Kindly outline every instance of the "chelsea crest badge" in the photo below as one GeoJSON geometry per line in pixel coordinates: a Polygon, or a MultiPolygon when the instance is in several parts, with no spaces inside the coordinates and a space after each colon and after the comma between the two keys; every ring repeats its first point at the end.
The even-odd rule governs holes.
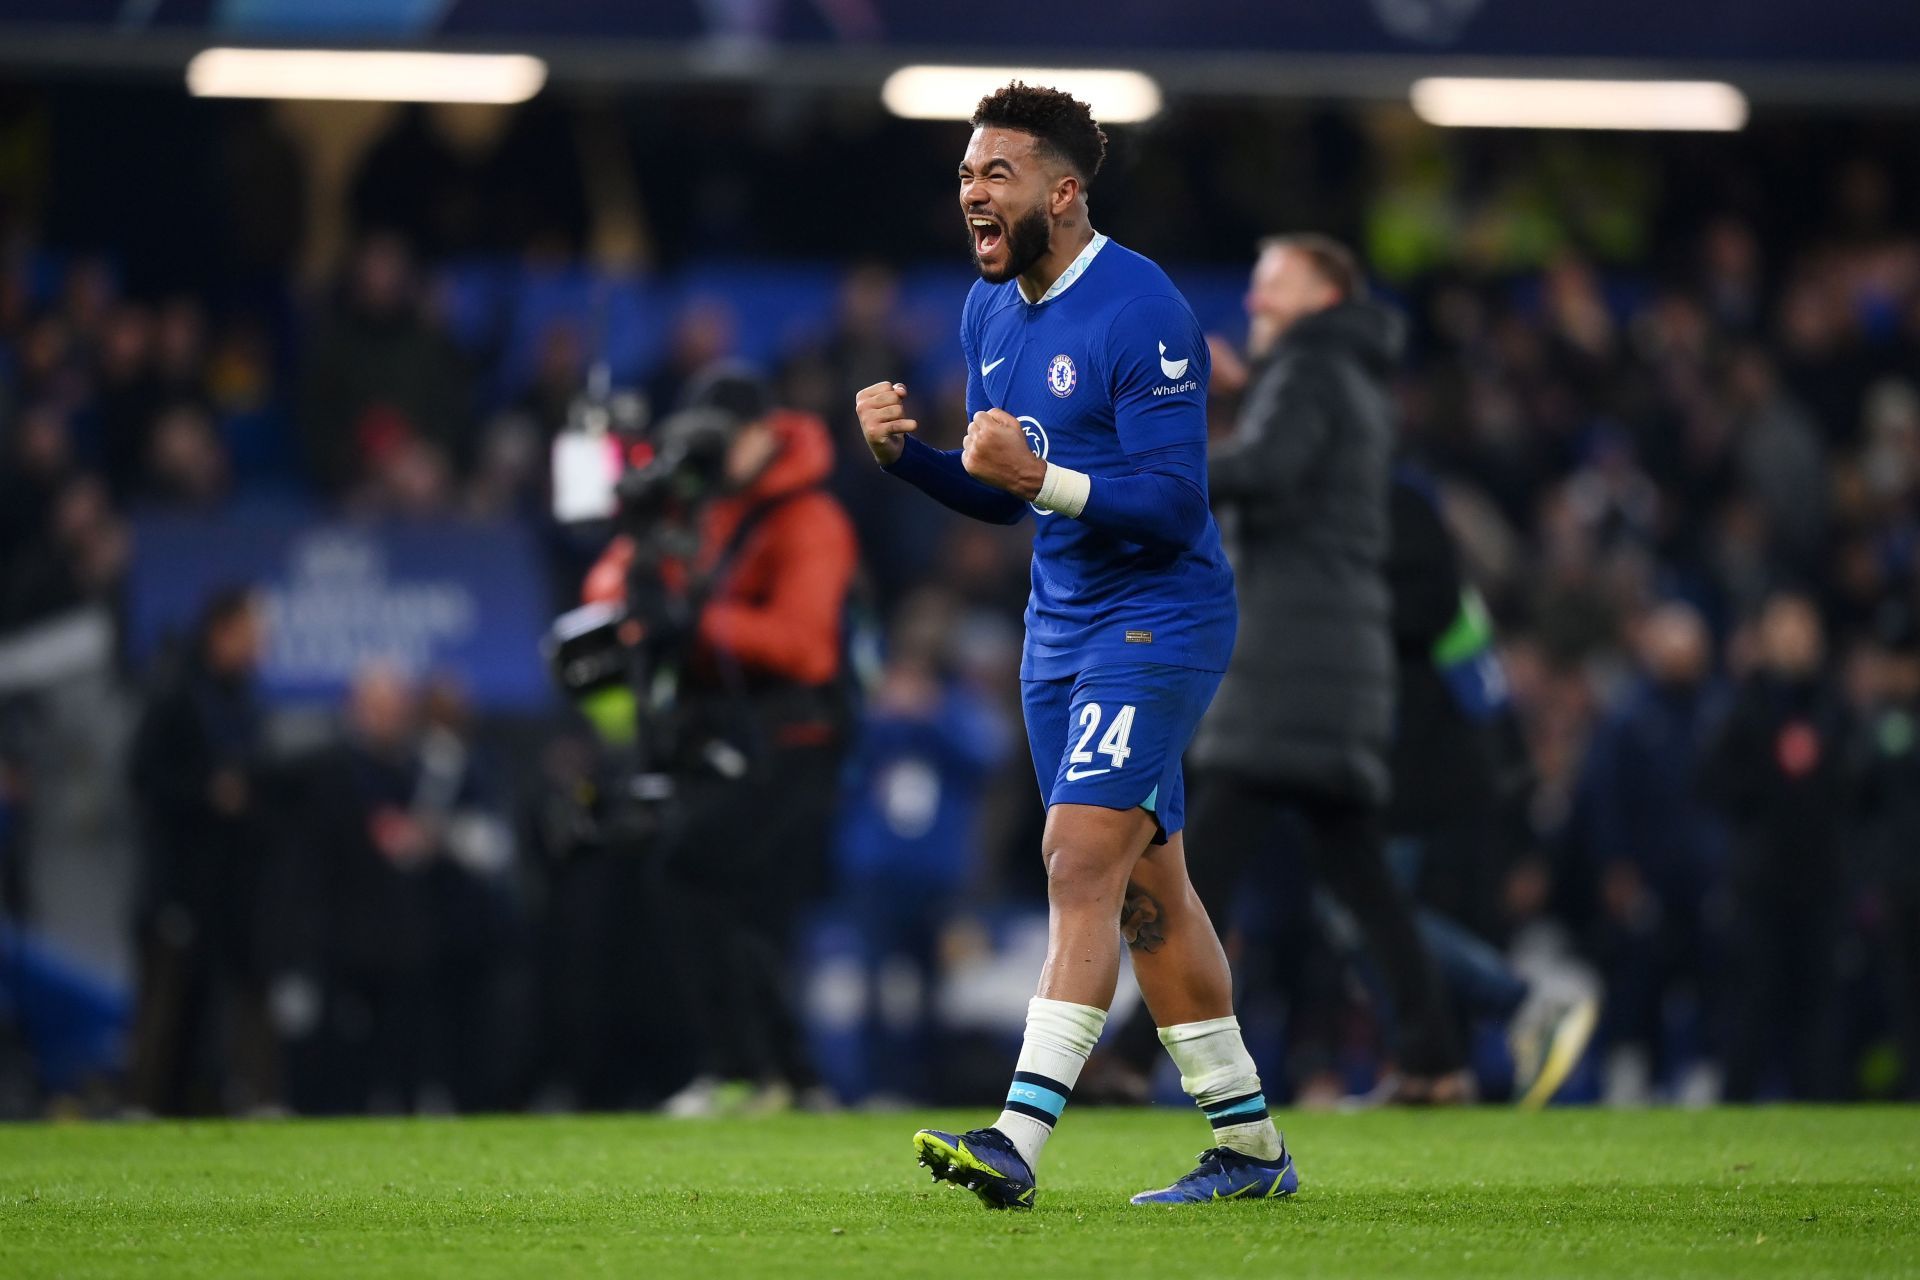
{"type": "Polygon", "coordinates": [[[1077,383],[1077,373],[1074,365],[1069,356],[1063,353],[1055,356],[1050,363],[1047,370],[1047,381],[1050,391],[1057,397],[1065,398],[1071,395],[1077,383]]]}

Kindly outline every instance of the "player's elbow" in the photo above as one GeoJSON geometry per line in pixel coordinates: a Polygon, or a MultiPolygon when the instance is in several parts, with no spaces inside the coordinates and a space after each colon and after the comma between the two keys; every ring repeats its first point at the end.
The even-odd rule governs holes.
{"type": "Polygon", "coordinates": [[[1184,551],[1197,545],[1205,534],[1211,515],[1206,496],[1200,487],[1183,477],[1163,477],[1154,508],[1150,540],[1172,550],[1184,551]]]}
{"type": "Polygon", "coordinates": [[[1174,482],[1174,497],[1167,510],[1174,539],[1183,548],[1194,546],[1201,540],[1208,526],[1211,514],[1205,493],[1191,481],[1181,478],[1174,482]]]}

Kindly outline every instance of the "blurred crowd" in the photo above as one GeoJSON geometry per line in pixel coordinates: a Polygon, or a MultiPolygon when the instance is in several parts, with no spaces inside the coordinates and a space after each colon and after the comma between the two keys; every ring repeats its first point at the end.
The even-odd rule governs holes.
{"type": "MultiPolygon", "coordinates": [[[[1562,216],[1540,252],[1434,254],[1395,230],[1434,191],[1404,140],[1380,134],[1383,174],[1306,173],[1332,193],[1312,212],[1371,248],[1414,337],[1399,387],[1401,450],[1435,478],[1446,522],[1494,618],[1527,766],[1512,833],[1430,875],[1419,892],[1496,947],[1545,949],[1597,973],[1605,994],[1590,1095],[1616,1101],[1915,1095],[1920,1089],[1920,247],[1912,199],[1888,164],[1848,163],[1787,232],[1738,201],[1677,216],[1631,180],[1599,188],[1649,235],[1620,239],[1562,216]]],[[[258,605],[243,591],[208,601],[195,631],[152,668],[113,667],[138,709],[117,747],[81,761],[95,793],[131,795],[139,855],[128,929],[138,975],[116,1097],[151,1111],[655,1104],[680,1087],[634,1004],[594,993],[610,971],[644,985],[648,960],[605,910],[621,879],[568,856],[575,791],[591,773],[589,738],[570,717],[504,727],[475,722],[455,685],[374,664],[361,673],[330,737],[279,748],[257,691],[258,605]]],[[[448,321],[443,272],[464,249],[480,167],[450,169],[408,120],[367,157],[354,244],[324,288],[290,289],[291,262],[270,262],[223,291],[129,285],[111,258],[46,250],[18,228],[0,260],[0,946],[0,1074],[25,1033],[35,879],[46,875],[42,688],[22,641],[79,610],[119,616],[136,518],[151,511],[213,515],[289,495],[367,517],[523,520],[549,550],[558,613],[598,553],[548,516],[548,453],[596,358],[578,320],[545,329],[513,386],[448,321]]],[[[878,236],[875,262],[844,270],[837,304],[770,368],[779,404],[824,420],[835,449],[826,484],[851,519],[888,646],[840,746],[842,784],[825,867],[782,906],[852,925],[859,1046],[845,1101],[863,1099],[867,1080],[942,1079],[938,990],[985,946],[958,909],[1038,900],[1037,814],[1012,702],[1027,552],[1021,532],[963,524],[872,468],[850,418],[854,390],[884,377],[913,382],[932,444],[958,443],[961,393],[903,308],[893,249],[878,236]]],[[[695,298],[661,320],[670,336],[639,381],[655,406],[673,407],[704,368],[736,351],[735,316],[695,298]]],[[[1135,246],[1176,263],[1191,207],[1162,192],[1135,246]]],[[[1468,244],[1526,242],[1513,220],[1454,202],[1468,244]]],[[[530,258],[584,248],[547,236],[538,210],[518,222],[530,258]]],[[[702,236],[698,208],[660,211],[662,242],[702,236]]],[[[749,217],[748,193],[708,192],[715,227],[749,217]]],[[[1361,1015],[1339,1032],[1361,1058],[1378,1042],[1361,1015]]]]}
{"type": "Polygon", "coordinates": [[[1920,651],[1913,538],[1920,441],[1920,244],[1903,232],[1884,173],[1859,167],[1837,189],[1832,227],[1806,242],[1770,248],[1738,217],[1715,217],[1699,230],[1687,271],[1643,284],[1624,305],[1589,266],[1563,259],[1501,301],[1482,288],[1438,280],[1421,291],[1428,346],[1405,391],[1406,443],[1446,475],[1454,526],[1506,629],[1506,657],[1537,777],[1529,821],[1542,864],[1508,879],[1506,909],[1516,917],[1548,911],[1572,928],[1608,978],[1609,1092],[1628,1099],[1664,1088],[1750,1096],[1783,1069],[1795,1095],[1827,1097],[1912,1086],[1913,965],[1906,952],[1920,839],[1895,778],[1909,768],[1914,662],[1920,651]]]}

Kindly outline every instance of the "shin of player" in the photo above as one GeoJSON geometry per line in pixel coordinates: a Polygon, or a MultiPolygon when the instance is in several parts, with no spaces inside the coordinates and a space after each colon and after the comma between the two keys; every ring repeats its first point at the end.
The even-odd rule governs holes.
{"type": "Polygon", "coordinates": [[[1267,1113],[1258,1075],[1231,1010],[1231,977],[1217,936],[1186,875],[1182,839],[1176,834],[1164,844],[1150,844],[1156,820],[1142,808],[1125,812],[1064,803],[1051,809],[1044,840],[1049,892],[1049,953],[1036,998],[1031,1002],[1022,1050],[998,1127],[1033,1168],[1102,1029],[1117,981],[1121,944],[1130,949],[1138,981],[1184,1086],[1212,1123],[1217,1144],[1262,1159],[1278,1158],[1283,1144],[1267,1113]]]}

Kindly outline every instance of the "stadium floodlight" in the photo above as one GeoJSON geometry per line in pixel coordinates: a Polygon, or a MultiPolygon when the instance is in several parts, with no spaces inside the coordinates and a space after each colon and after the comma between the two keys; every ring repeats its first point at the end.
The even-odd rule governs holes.
{"type": "Polygon", "coordinates": [[[1411,107],[1426,123],[1449,127],[1709,131],[1739,131],[1747,121],[1748,105],[1745,96],[1731,84],[1707,81],[1481,78],[1432,77],[1419,80],[1411,88],[1411,107]]]}
{"type": "Polygon", "coordinates": [[[459,54],[415,52],[236,48],[210,48],[196,55],[187,66],[187,85],[193,96],[279,99],[512,104],[532,98],[545,84],[548,69],[542,59],[520,54],[459,54]]]}
{"type": "Polygon", "coordinates": [[[895,115],[910,119],[967,120],[982,97],[1013,80],[1060,89],[1087,103],[1096,119],[1104,123],[1132,123],[1147,120],[1160,113],[1163,100],[1159,85],[1147,74],[1131,69],[1057,68],[993,66],[909,65],[892,72],[881,89],[882,103],[895,115]]]}

